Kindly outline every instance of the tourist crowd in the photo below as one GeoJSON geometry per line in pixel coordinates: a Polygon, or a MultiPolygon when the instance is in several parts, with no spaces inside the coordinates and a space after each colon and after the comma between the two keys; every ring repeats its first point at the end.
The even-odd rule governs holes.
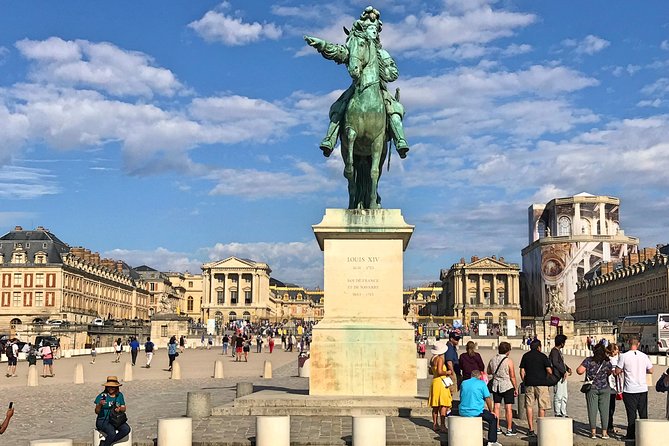
{"type": "MultiPolygon", "coordinates": [[[[446,340],[437,340],[430,350],[429,369],[432,376],[428,402],[432,410],[433,429],[437,432],[446,431],[446,418],[453,412],[455,396],[459,393],[458,415],[465,417],[480,417],[488,424],[488,446],[498,446],[498,435],[514,436],[518,434],[513,422],[513,405],[518,397],[523,399],[528,427],[527,437],[535,437],[536,416],[541,419],[551,408],[555,417],[568,417],[568,392],[567,379],[573,372],[562,355],[568,338],[561,334],[557,335],[548,354],[542,352],[542,344],[537,338],[529,339],[529,350],[522,357],[517,369],[510,356],[511,346],[508,342],[499,342],[496,355],[485,364],[472,341],[468,342],[463,353],[458,355],[457,349],[461,336],[456,332],[451,332],[446,340]],[[507,424],[502,428],[502,417],[507,424]]],[[[638,337],[630,337],[627,350],[623,354],[615,343],[591,342],[592,355],[586,358],[576,367],[575,372],[584,377],[580,390],[586,402],[589,429],[588,437],[605,439],[623,437],[613,426],[613,419],[618,401],[622,401],[627,418],[626,439],[634,439],[636,418],[646,419],[648,415],[648,390],[647,377],[652,376],[653,368],[649,357],[641,351],[638,337]]],[[[656,383],[656,391],[667,392],[667,419],[669,419],[669,368],[656,383]]],[[[426,340],[422,337],[417,344],[418,357],[424,357],[426,340]]]]}

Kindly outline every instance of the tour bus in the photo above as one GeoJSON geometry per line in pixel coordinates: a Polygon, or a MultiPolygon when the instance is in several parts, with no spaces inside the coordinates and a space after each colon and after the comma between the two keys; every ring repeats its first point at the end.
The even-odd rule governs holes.
{"type": "Polygon", "coordinates": [[[661,353],[667,355],[669,351],[669,314],[654,314],[650,315],[628,316],[621,318],[618,322],[618,342],[625,351],[628,347],[628,340],[634,334],[640,338],[641,350],[647,353],[661,353]]]}

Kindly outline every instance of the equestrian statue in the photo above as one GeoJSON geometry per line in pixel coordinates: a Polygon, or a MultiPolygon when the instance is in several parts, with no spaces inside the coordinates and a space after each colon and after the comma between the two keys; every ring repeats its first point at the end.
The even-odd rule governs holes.
{"type": "Polygon", "coordinates": [[[312,36],[304,36],[305,41],[325,58],[340,64],[345,64],[352,79],[352,83],[330,108],[330,124],[325,137],[320,144],[324,156],[328,157],[334,149],[337,139],[341,139],[341,152],[345,164],[344,175],[348,179],[349,209],[377,209],[381,207],[381,199],[378,193],[378,182],[392,139],[401,159],[405,158],[409,150],[402,124],[404,109],[399,100],[399,88],[395,97],[388,92],[386,83],[398,79],[398,69],[390,54],[382,48],[379,36],[382,26],[379,11],[368,5],[350,31],[344,28],[347,37],[345,45],[332,43],[312,36]]]}

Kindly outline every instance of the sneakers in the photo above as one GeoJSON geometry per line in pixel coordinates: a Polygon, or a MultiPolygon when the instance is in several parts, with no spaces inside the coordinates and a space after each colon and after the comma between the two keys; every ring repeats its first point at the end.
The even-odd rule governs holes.
{"type": "Polygon", "coordinates": [[[511,429],[506,431],[505,435],[510,437],[512,436],[516,436],[517,434],[517,432],[515,430],[511,429]]]}
{"type": "Polygon", "coordinates": [[[527,436],[530,437],[535,437],[537,436],[535,432],[531,430],[529,430],[527,436]]]}
{"type": "Polygon", "coordinates": [[[489,442],[488,441],[487,446],[502,446],[501,443],[497,442],[489,442]]]}

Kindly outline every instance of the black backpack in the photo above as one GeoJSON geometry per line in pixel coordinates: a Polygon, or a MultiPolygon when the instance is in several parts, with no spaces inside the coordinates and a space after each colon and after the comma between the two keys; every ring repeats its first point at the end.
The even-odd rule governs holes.
{"type": "Polygon", "coordinates": [[[6,345],[5,349],[5,353],[8,358],[14,358],[13,345],[13,344],[8,342],[6,345]]]}

